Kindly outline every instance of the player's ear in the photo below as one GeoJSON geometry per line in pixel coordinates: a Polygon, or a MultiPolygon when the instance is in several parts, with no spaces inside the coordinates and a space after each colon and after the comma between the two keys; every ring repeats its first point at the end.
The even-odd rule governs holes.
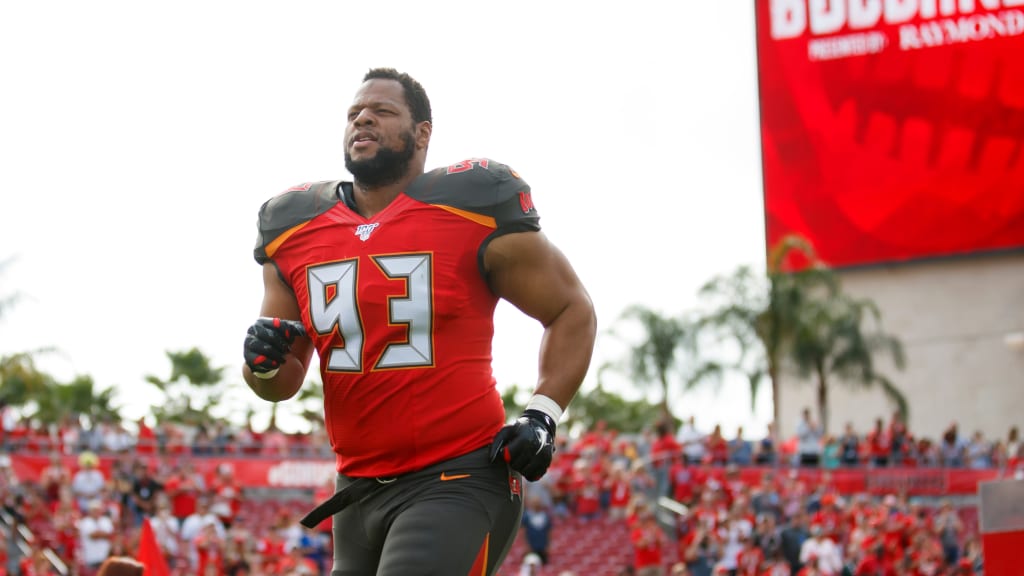
{"type": "Polygon", "coordinates": [[[430,121],[424,121],[416,124],[416,147],[419,149],[427,149],[432,132],[432,125],[430,121]]]}

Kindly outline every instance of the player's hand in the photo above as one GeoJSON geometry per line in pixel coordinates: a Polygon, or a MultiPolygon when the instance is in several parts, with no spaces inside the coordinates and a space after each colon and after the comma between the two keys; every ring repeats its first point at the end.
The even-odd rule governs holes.
{"type": "Polygon", "coordinates": [[[296,337],[300,335],[306,335],[305,328],[300,321],[277,318],[261,317],[248,329],[244,342],[244,360],[256,377],[265,379],[272,378],[283,363],[296,337]]]}
{"type": "Polygon", "coordinates": [[[540,479],[546,472],[551,463],[555,449],[554,445],[556,425],[550,416],[538,410],[527,409],[514,423],[507,425],[500,430],[493,441],[491,449],[491,462],[500,455],[511,467],[532,482],[540,479]]]}

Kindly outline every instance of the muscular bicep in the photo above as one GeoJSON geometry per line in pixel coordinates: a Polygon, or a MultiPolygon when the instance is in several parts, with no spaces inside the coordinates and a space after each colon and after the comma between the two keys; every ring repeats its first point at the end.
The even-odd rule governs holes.
{"type": "Polygon", "coordinates": [[[264,290],[264,294],[260,312],[261,316],[291,319],[300,319],[300,310],[293,291],[284,281],[273,263],[267,261],[262,267],[264,290]]]}
{"type": "Polygon", "coordinates": [[[508,234],[498,237],[489,244],[484,255],[484,265],[490,287],[496,295],[508,301],[528,315],[548,326],[566,309],[575,303],[589,300],[585,290],[566,257],[540,232],[524,232],[508,234]]]}
{"type": "MultiPolygon", "coordinates": [[[[300,308],[293,291],[284,281],[273,263],[267,262],[262,265],[263,274],[264,294],[259,316],[296,320],[301,320],[300,308]]],[[[308,338],[300,337],[293,343],[291,351],[304,365],[308,367],[313,351],[312,342],[308,338]]]]}

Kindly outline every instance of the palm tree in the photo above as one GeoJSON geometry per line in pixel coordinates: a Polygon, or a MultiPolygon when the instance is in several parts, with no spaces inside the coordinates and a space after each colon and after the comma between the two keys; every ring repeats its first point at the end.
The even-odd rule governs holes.
{"type": "MultiPolygon", "coordinates": [[[[700,360],[698,352],[698,323],[686,316],[674,317],[664,316],[657,312],[641,305],[634,305],[624,311],[619,320],[618,326],[629,323],[639,327],[642,333],[639,341],[631,344],[623,366],[636,385],[643,386],[656,381],[661,391],[661,410],[664,417],[673,418],[669,405],[669,396],[674,375],[680,378],[684,392],[691,390],[699,384],[720,374],[722,368],[716,364],[700,360]]],[[[621,336],[621,332],[612,330],[612,335],[621,336]]]]}
{"type": "Polygon", "coordinates": [[[711,310],[702,316],[700,322],[721,338],[732,341],[738,348],[738,355],[729,367],[742,373],[750,385],[752,408],[762,382],[767,377],[772,387],[773,421],[779,421],[782,366],[792,343],[803,305],[814,297],[830,297],[839,291],[838,281],[833,272],[818,260],[813,249],[805,239],[792,235],[783,238],[773,246],[768,256],[767,275],[759,276],[748,267],[741,267],[729,276],[716,277],[702,287],[700,294],[711,306],[711,310]],[[790,271],[788,265],[795,255],[809,264],[799,271],[790,271]]]}
{"type": "Polygon", "coordinates": [[[46,424],[60,423],[66,419],[87,416],[92,423],[102,419],[116,421],[122,420],[118,408],[114,406],[116,391],[112,388],[97,391],[92,376],[79,375],[69,383],[57,382],[50,374],[40,371],[36,366],[33,353],[18,353],[0,358],[0,403],[21,408],[24,413],[46,424]]]}
{"type": "Polygon", "coordinates": [[[663,405],[653,404],[644,400],[632,401],[606,389],[603,376],[609,371],[616,370],[612,363],[603,363],[597,371],[597,381],[594,389],[577,395],[568,409],[567,418],[567,429],[593,430],[598,422],[604,422],[608,429],[624,433],[634,433],[641,432],[645,426],[658,420],[664,409],[663,405]]]}
{"type": "Polygon", "coordinates": [[[38,410],[35,415],[41,422],[58,423],[70,418],[75,420],[80,416],[86,416],[92,424],[101,421],[121,422],[122,418],[118,408],[113,405],[116,394],[114,387],[97,391],[92,376],[79,375],[69,383],[54,384],[48,387],[45,394],[37,398],[38,410]]]}
{"type": "Polygon", "coordinates": [[[781,239],[769,253],[768,274],[770,285],[768,307],[757,319],[756,330],[766,349],[768,373],[773,385],[773,419],[777,423],[779,419],[782,363],[799,327],[801,312],[805,305],[816,297],[829,298],[839,292],[839,282],[832,270],[818,259],[812,246],[803,237],[790,235],[781,239]],[[787,264],[795,256],[808,262],[805,267],[797,271],[788,271],[787,264]]]}
{"type": "Polygon", "coordinates": [[[768,285],[765,276],[755,274],[749,266],[741,266],[729,275],[717,276],[701,287],[699,294],[711,308],[698,319],[702,329],[717,344],[733,344],[736,350],[732,360],[723,364],[723,368],[741,373],[749,385],[751,398],[751,410],[753,411],[760,386],[769,373],[769,364],[765,346],[757,331],[758,319],[767,310],[768,296],[768,285]]]}
{"type": "Polygon", "coordinates": [[[36,366],[33,354],[23,352],[0,357],[0,404],[14,406],[25,406],[37,398],[44,397],[54,384],[53,377],[39,370],[36,366]]]}
{"type": "Polygon", "coordinates": [[[154,403],[153,414],[158,421],[167,420],[193,424],[214,420],[208,412],[220,395],[225,367],[214,367],[210,358],[195,347],[189,350],[176,352],[167,351],[166,355],[171,363],[171,375],[165,380],[153,375],[146,375],[145,380],[159,389],[165,397],[163,403],[154,403]],[[193,400],[198,400],[198,405],[193,405],[193,400]]]}
{"type": "Polygon", "coordinates": [[[905,422],[908,415],[908,405],[904,396],[889,379],[877,371],[874,359],[878,353],[890,354],[896,367],[902,369],[905,362],[903,347],[897,338],[883,332],[880,325],[881,316],[877,306],[868,299],[857,299],[847,295],[840,295],[836,297],[814,299],[804,303],[793,342],[792,358],[801,375],[814,377],[816,381],[816,399],[823,430],[828,432],[828,399],[831,376],[836,375],[842,382],[864,388],[879,387],[896,406],[905,422]]]}

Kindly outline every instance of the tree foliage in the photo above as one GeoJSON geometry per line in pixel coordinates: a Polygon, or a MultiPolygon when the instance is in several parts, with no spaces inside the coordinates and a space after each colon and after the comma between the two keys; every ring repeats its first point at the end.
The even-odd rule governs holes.
{"type": "Polygon", "coordinates": [[[115,388],[98,389],[92,377],[87,375],[80,375],[68,383],[58,383],[48,389],[48,393],[37,400],[38,410],[35,416],[43,422],[56,423],[70,419],[76,421],[83,416],[93,423],[104,421],[119,422],[123,419],[114,403],[117,396],[115,388]]]}
{"type": "Polygon", "coordinates": [[[210,410],[216,403],[224,390],[223,383],[224,367],[214,367],[210,358],[197,348],[184,351],[166,351],[165,353],[171,365],[170,374],[166,379],[153,375],[146,375],[145,380],[156,387],[163,395],[163,402],[152,405],[152,413],[157,419],[190,424],[215,420],[210,410]]]}
{"type": "Polygon", "coordinates": [[[119,408],[115,406],[116,392],[114,388],[98,390],[91,376],[83,375],[76,376],[70,383],[57,382],[50,374],[37,369],[33,353],[19,353],[0,357],[0,403],[16,407],[24,415],[45,424],[54,424],[69,419],[76,420],[84,416],[94,423],[100,420],[121,421],[119,408]]]}
{"type": "MultiPolygon", "coordinates": [[[[592,429],[597,422],[603,422],[611,429],[627,433],[641,431],[645,425],[655,421],[661,416],[662,410],[660,404],[653,404],[645,400],[633,401],[606,389],[602,381],[602,375],[611,367],[607,363],[598,370],[598,381],[596,387],[590,390],[581,389],[573,400],[559,425],[559,435],[572,433],[576,431],[592,429]]],[[[528,398],[532,390],[515,385],[506,388],[501,395],[507,418],[515,418],[526,406],[520,399],[528,398]]]]}
{"type": "Polygon", "coordinates": [[[905,397],[891,381],[877,369],[876,355],[885,354],[891,358],[895,367],[902,369],[905,363],[904,351],[900,340],[882,331],[880,311],[872,301],[841,294],[832,298],[811,300],[802,308],[793,346],[792,360],[802,376],[814,378],[819,416],[824,430],[829,430],[829,406],[828,402],[830,387],[835,383],[834,376],[843,384],[863,388],[879,387],[907,422],[909,408],[905,397]]]}
{"type": "Polygon", "coordinates": [[[828,389],[834,375],[842,382],[866,388],[877,385],[905,416],[908,410],[906,400],[894,383],[876,370],[874,356],[883,353],[891,355],[897,368],[904,365],[903,351],[898,339],[880,331],[880,311],[869,299],[856,299],[844,293],[837,274],[817,258],[812,247],[800,236],[787,236],[774,246],[769,254],[767,274],[758,275],[748,267],[740,267],[731,274],[714,278],[702,287],[700,294],[708,306],[700,323],[720,341],[731,342],[736,352],[732,360],[725,363],[728,369],[741,373],[749,383],[752,403],[765,377],[772,384],[774,420],[778,421],[779,400],[785,367],[792,366],[801,377],[816,377],[819,415],[827,423],[828,389]],[[795,261],[802,266],[794,271],[791,264],[795,261]]]}
{"type": "Polygon", "coordinates": [[[663,406],[643,400],[630,400],[616,393],[609,391],[599,384],[595,389],[577,395],[569,409],[568,422],[570,429],[591,430],[599,422],[604,422],[607,428],[624,433],[638,433],[651,423],[663,418],[663,406]]]}
{"type": "Polygon", "coordinates": [[[661,415],[675,420],[669,403],[672,391],[686,392],[705,382],[720,382],[721,366],[700,356],[699,335],[700,324],[688,315],[666,316],[643,305],[634,305],[625,310],[610,334],[627,341],[627,356],[618,363],[609,364],[606,368],[624,372],[631,380],[632,384],[641,389],[656,385],[660,392],[661,415]],[[631,339],[627,338],[629,327],[639,328],[639,337],[631,339]]]}
{"type": "Polygon", "coordinates": [[[741,374],[750,388],[751,408],[752,412],[761,385],[771,372],[766,343],[757,329],[768,307],[768,285],[766,277],[757,274],[748,266],[740,266],[732,274],[715,277],[702,286],[699,292],[707,307],[699,321],[700,326],[715,346],[731,349],[732,354],[721,363],[724,370],[741,374]]]}

